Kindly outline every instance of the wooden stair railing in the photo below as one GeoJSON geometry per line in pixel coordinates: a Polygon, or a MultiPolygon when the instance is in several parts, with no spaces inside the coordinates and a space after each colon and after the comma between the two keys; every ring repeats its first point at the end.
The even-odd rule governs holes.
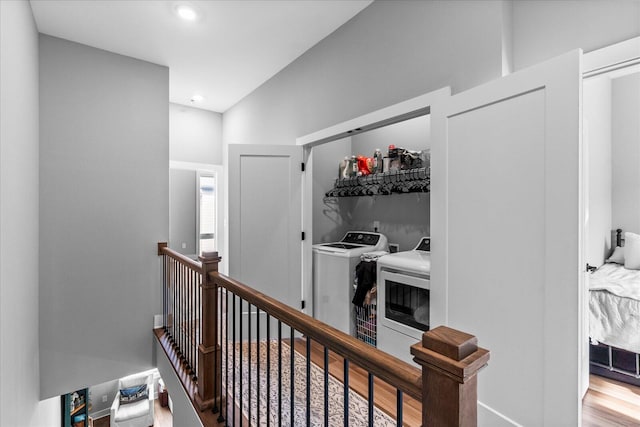
{"type": "MultiPolygon", "coordinates": [[[[226,341],[233,330],[234,367],[235,363],[235,317],[236,297],[240,303],[240,320],[245,301],[250,314],[252,306],[256,311],[256,319],[260,319],[260,312],[277,321],[279,329],[283,323],[291,328],[290,343],[294,345],[294,330],[307,342],[307,360],[311,341],[325,347],[325,370],[327,370],[327,350],[344,359],[345,391],[349,388],[347,369],[351,362],[369,373],[369,399],[373,400],[373,376],[397,390],[398,402],[397,423],[402,426],[402,397],[404,393],[422,403],[422,426],[455,426],[472,427],[477,425],[477,372],[487,364],[490,356],[489,351],[478,347],[474,336],[443,326],[425,332],[421,342],[411,346],[411,353],[421,369],[404,362],[361,341],[218,272],[218,264],[221,258],[215,253],[204,253],[199,264],[158,243],[158,254],[164,256],[165,296],[172,297],[176,292],[166,289],[169,277],[167,258],[180,264],[180,268],[187,266],[201,275],[200,290],[201,333],[197,349],[197,384],[193,380],[184,390],[195,389],[190,396],[194,405],[202,411],[210,409],[219,414],[217,421],[230,423],[228,411],[230,406],[236,406],[236,392],[229,396],[229,370],[226,371],[226,387],[222,386],[224,377],[222,353],[226,351],[225,357],[229,358],[229,345],[226,341]],[[230,305],[234,310],[234,321],[232,329],[228,312],[230,305]],[[223,318],[223,306],[227,311],[223,318]]],[[[165,332],[169,334],[167,309],[176,303],[165,303],[165,332]]],[[[249,359],[251,359],[251,324],[249,319],[249,359]]],[[[235,413],[243,411],[236,408],[232,409],[235,423],[235,413]]],[[[309,380],[307,375],[307,399],[309,399],[309,380]]],[[[309,419],[310,408],[307,402],[307,423],[309,419]]],[[[325,402],[325,423],[328,410],[325,402]]],[[[252,371],[249,367],[249,384],[252,371]]],[[[370,418],[373,412],[369,403],[370,418]]],[[[155,332],[161,342],[160,333],[155,332]]]]}

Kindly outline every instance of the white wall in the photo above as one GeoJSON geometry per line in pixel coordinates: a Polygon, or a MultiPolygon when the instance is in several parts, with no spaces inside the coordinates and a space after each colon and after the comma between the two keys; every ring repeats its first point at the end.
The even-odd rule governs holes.
{"type": "Polygon", "coordinates": [[[587,248],[586,259],[589,264],[595,266],[600,266],[609,255],[611,246],[612,212],[612,153],[611,130],[611,80],[607,75],[586,79],[583,86],[583,140],[588,154],[588,223],[587,248]]]}
{"type": "Polygon", "coordinates": [[[613,44],[640,35],[640,2],[633,0],[589,0],[558,0],[550,1],[528,0],[513,1],[513,63],[516,70],[525,68],[573,49],[580,48],[587,52],[613,44]]]}
{"type": "Polygon", "coordinates": [[[157,368],[164,382],[172,404],[171,406],[173,426],[178,426],[201,427],[202,424],[182,385],[182,384],[162,347],[156,339],[154,339],[154,351],[156,355],[157,364],[157,368]]]}
{"type": "Polygon", "coordinates": [[[161,312],[160,264],[156,243],[168,240],[169,187],[168,183],[169,135],[168,68],[55,38],[40,35],[40,331],[41,398],[49,397],[151,368],[153,345],[153,315],[161,312]]]}
{"type": "Polygon", "coordinates": [[[612,95],[611,102],[613,158],[613,189],[612,224],[614,228],[621,228],[625,231],[640,233],[640,92],[640,72],[612,79],[612,95]]]}
{"type": "Polygon", "coordinates": [[[222,114],[210,111],[171,103],[169,107],[170,129],[170,160],[177,161],[222,165],[222,114]]]}
{"type": "Polygon", "coordinates": [[[38,239],[39,220],[38,205],[39,145],[38,126],[38,37],[30,6],[27,1],[1,1],[0,6],[0,90],[2,94],[0,104],[0,335],[0,426],[55,426],[60,424],[60,398],[40,402],[40,386],[38,316],[38,273],[37,264],[40,253],[38,239]]]}

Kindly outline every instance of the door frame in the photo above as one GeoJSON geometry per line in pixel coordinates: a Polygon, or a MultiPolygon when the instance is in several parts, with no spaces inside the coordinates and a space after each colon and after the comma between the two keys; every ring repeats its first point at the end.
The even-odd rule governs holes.
{"type": "Polygon", "coordinates": [[[302,224],[305,235],[302,250],[303,297],[307,304],[303,312],[312,316],[313,298],[312,257],[313,227],[313,147],[335,141],[406,120],[425,115],[430,114],[432,108],[451,96],[451,88],[447,86],[380,109],[297,138],[296,145],[303,147],[303,161],[305,165],[302,187],[302,224]]]}
{"type": "MultiPolygon", "coordinates": [[[[583,54],[582,60],[583,68],[582,81],[629,67],[640,66],[640,37],[635,37],[630,39],[583,54]]],[[[589,293],[588,282],[585,278],[579,301],[579,321],[581,333],[581,339],[578,343],[579,347],[581,375],[586,376],[587,380],[582,384],[581,399],[586,393],[589,386],[588,376],[590,363],[589,358],[589,293]]],[[[581,177],[581,188],[583,200],[588,200],[589,185],[587,172],[588,162],[588,138],[583,137],[584,148],[581,163],[583,173],[581,177]]],[[[580,219],[584,228],[583,235],[585,239],[588,235],[588,230],[585,223],[585,217],[588,206],[586,202],[580,219]]],[[[583,241],[583,251],[586,255],[589,242],[583,241]]],[[[582,131],[585,131],[584,125],[582,131]]]]}
{"type": "Polygon", "coordinates": [[[583,78],[587,78],[635,65],[640,64],[640,37],[635,37],[625,41],[604,47],[600,49],[583,54],[583,78]]]}
{"type": "MultiPolygon", "coordinates": [[[[217,248],[219,252],[228,253],[226,246],[226,220],[224,220],[226,209],[225,173],[226,167],[220,165],[180,161],[172,161],[169,162],[169,169],[173,169],[190,170],[196,172],[196,183],[194,191],[196,191],[196,209],[199,209],[198,202],[198,173],[201,171],[214,174],[216,185],[216,213],[215,237],[217,240],[217,248]]],[[[227,273],[227,261],[224,257],[219,266],[220,273],[227,273]]],[[[199,236],[198,224],[196,224],[195,236],[196,240],[196,249],[199,250],[198,242],[199,236]]],[[[196,211],[196,219],[199,217],[196,211]]]]}

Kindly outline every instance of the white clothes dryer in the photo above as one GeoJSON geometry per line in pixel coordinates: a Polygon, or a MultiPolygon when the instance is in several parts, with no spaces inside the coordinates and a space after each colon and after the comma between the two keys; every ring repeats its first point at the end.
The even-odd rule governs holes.
{"type": "Polygon", "coordinates": [[[423,237],[413,250],[394,253],[379,257],[377,265],[378,297],[378,348],[407,362],[413,363],[410,351],[410,346],[420,341],[423,333],[430,328],[430,280],[431,268],[430,237],[423,237]]]}

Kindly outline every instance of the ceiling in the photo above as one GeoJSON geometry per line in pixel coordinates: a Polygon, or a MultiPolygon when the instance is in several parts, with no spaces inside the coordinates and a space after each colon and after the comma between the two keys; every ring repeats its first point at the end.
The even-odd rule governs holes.
{"type": "Polygon", "coordinates": [[[39,32],[128,56],[167,66],[170,70],[170,102],[193,106],[218,112],[224,112],[370,4],[374,0],[262,0],[226,1],[84,0],[30,0],[37,27],[39,32]],[[176,7],[185,3],[191,5],[200,15],[195,21],[181,20],[176,13],[176,7]],[[197,103],[189,101],[196,93],[205,98],[197,103]]]}

